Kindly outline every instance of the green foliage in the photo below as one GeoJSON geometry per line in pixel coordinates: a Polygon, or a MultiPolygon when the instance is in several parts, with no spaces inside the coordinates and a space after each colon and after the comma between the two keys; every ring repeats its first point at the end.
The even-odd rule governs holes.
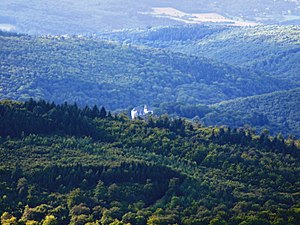
{"type": "Polygon", "coordinates": [[[74,206],[83,202],[84,202],[85,198],[84,198],[83,194],[79,188],[78,188],[74,190],[69,193],[67,201],[68,208],[73,212],[73,214],[77,215],[76,211],[80,210],[77,207],[75,210],[74,206]]]}
{"type": "Polygon", "coordinates": [[[225,223],[227,222],[223,220],[218,218],[216,218],[212,219],[209,223],[209,225],[226,225],[229,223],[225,223]]]}
{"type": "MultiPolygon", "coordinates": [[[[134,224],[142,225],[149,224],[231,224],[266,224],[274,225],[285,224],[296,225],[299,220],[299,175],[300,141],[295,139],[284,139],[282,135],[272,137],[266,132],[256,136],[251,129],[233,129],[222,127],[206,127],[191,123],[181,118],[172,118],[165,115],[158,117],[151,117],[145,120],[130,120],[121,114],[110,117],[89,117],[96,132],[101,132],[101,136],[86,137],[82,136],[71,136],[58,130],[45,135],[42,130],[37,129],[35,134],[25,134],[14,138],[9,136],[0,138],[0,159],[2,163],[0,167],[0,203],[1,223],[42,224],[134,224]]],[[[25,115],[30,115],[32,108],[26,103],[19,104],[6,102],[12,112],[22,110],[25,115]]],[[[21,126],[31,116],[13,118],[21,126]]],[[[7,127],[1,132],[16,132],[20,127],[7,127]]],[[[43,114],[35,113],[36,118],[47,118],[47,110],[43,114]]],[[[62,115],[70,109],[68,104],[64,104],[62,115]]],[[[52,104],[53,110],[63,106],[52,104]]]]}
{"type": "Polygon", "coordinates": [[[220,103],[212,106],[211,111],[202,118],[202,122],[207,125],[226,125],[232,127],[242,127],[247,124],[254,128],[259,132],[263,131],[263,129],[268,129],[273,134],[283,133],[286,137],[289,135],[294,135],[300,138],[300,114],[298,108],[300,104],[300,88],[282,92],[281,92],[246,98],[220,103]]]}
{"type": "MultiPolygon", "coordinates": [[[[80,107],[96,105],[107,105],[112,110],[125,110],[143,104],[155,106],[157,114],[167,113],[173,116],[182,116],[199,120],[205,116],[205,123],[215,125],[243,126],[247,123],[259,130],[268,128],[272,134],[280,132],[287,136],[290,132],[298,136],[299,126],[290,117],[294,117],[296,107],[285,107],[285,97],[277,96],[279,102],[274,102],[274,108],[283,112],[289,110],[285,117],[275,114],[269,118],[269,107],[258,97],[254,105],[260,107],[248,114],[248,106],[242,105],[241,114],[236,111],[214,111],[208,105],[238,98],[252,96],[290,89],[299,87],[299,26],[269,26],[241,28],[197,25],[198,26],[182,26],[155,28],[135,31],[130,30],[86,37],[78,36],[46,36],[38,37],[0,32],[1,51],[0,56],[0,70],[1,76],[0,99],[28,100],[32,97],[37,100],[41,98],[58,103],[77,102],[80,107]]],[[[29,103],[30,115],[22,115],[30,120],[20,130],[18,135],[32,133],[36,128],[36,124],[44,127],[45,134],[54,129],[50,121],[54,117],[65,118],[59,122],[62,133],[78,136],[83,134],[89,136],[95,135],[95,131],[91,129],[90,118],[109,116],[105,108],[84,108],[84,116],[78,113],[77,104],[63,116],[60,109],[54,110],[50,104],[46,106],[42,104],[36,105],[29,103]],[[37,118],[35,114],[46,114],[46,118],[37,118]],[[67,117],[73,121],[68,121],[67,117]]],[[[10,117],[21,117],[22,109],[10,117]]],[[[0,113],[7,114],[9,109],[0,109],[0,113]]],[[[19,126],[5,122],[2,126],[19,126]]],[[[298,104],[290,100],[286,103],[298,104]]]]}
{"type": "Polygon", "coordinates": [[[39,222],[37,221],[32,220],[28,220],[26,223],[26,225],[39,225],[39,222]]]}
{"type": "Polygon", "coordinates": [[[1,224],[4,225],[16,225],[17,223],[17,218],[13,216],[7,212],[4,212],[1,217],[1,224]]]}
{"type": "MultiPolygon", "coordinates": [[[[1,85],[0,94],[1,99],[27,100],[31,97],[35,99],[44,99],[58,103],[69,102],[74,102],[83,107],[87,105],[104,105],[109,106],[111,110],[128,108],[143,104],[153,105],[168,102],[191,104],[210,104],[234,98],[266,93],[295,87],[294,83],[271,78],[267,76],[227,65],[203,58],[154,49],[134,47],[104,41],[99,37],[63,36],[48,36],[38,37],[23,35],[0,35],[0,43],[1,47],[0,58],[1,85]]],[[[39,113],[40,109],[38,106],[33,112],[39,113]]]]}
{"type": "Polygon", "coordinates": [[[105,38],[110,38],[120,41],[126,41],[132,44],[145,45],[151,47],[156,47],[186,54],[209,58],[215,60],[232,65],[243,67],[269,74],[271,77],[278,77],[297,82],[299,87],[299,49],[300,31],[299,26],[274,26],[236,27],[200,26],[197,25],[193,26],[184,26],[155,28],[148,30],[146,29],[138,32],[132,31],[124,31],[117,33],[106,34],[105,38]]]}
{"type": "Polygon", "coordinates": [[[18,137],[34,133],[45,134],[57,133],[80,136],[96,136],[101,134],[96,131],[92,120],[97,117],[102,119],[106,117],[106,111],[103,106],[100,112],[95,104],[92,110],[87,106],[83,109],[79,109],[76,104],[68,105],[67,103],[60,105],[51,104],[41,100],[37,102],[31,99],[23,104],[19,104],[17,107],[13,107],[14,102],[5,101],[0,103],[0,135],[5,136],[18,137]]]}
{"type": "MultiPolygon", "coordinates": [[[[237,67],[241,67],[250,71],[256,71],[260,74],[266,75],[267,80],[272,78],[281,79],[287,82],[291,82],[298,88],[300,84],[299,76],[300,66],[299,62],[300,54],[299,48],[300,32],[299,26],[272,26],[240,27],[191,25],[184,26],[175,26],[145,29],[143,30],[128,30],[101,35],[103,39],[119,41],[134,45],[153,47],[200,57],[204,57],[237,67]]],[[[202,105],[196,105],[199,103],[208,103],[195,101],[191,103],[186,100],[190,99],[181,99],[184,104],[179,101],[175,102],[159,104],[157,112],[186,117],[191,119],[202,120],[207,125],[226,125],[232,127],[242,127],[247,124],[256,128],[259,132],[266,128],[273,134],[282,132],[286,136],[292,134],[299,137],[299,99],[297,90],[291,90],[288,87],[287,91],[280,93],[275,92],[269,95],[256,96],[250,99],[235,99],[230,102],[224,104],[219,102],[212,108],[202,105]]],[[[231,94],[233,88],[236,84],[227,87],[226,94],[231,94]]],[[[218,97],[220,92],[214,91],[214,98],[218,97]]],[[[226,85],[228,81],[224,80],[221,85],[226,85]]],[[[191,88],[187,93],[191,96],[192,90],[191,88]]],[[[247,84],[244,90],[245,92],[249,87],[247,84]]],[[[206,94],[205,98],[210,97],[206,94]]]]}
{"type": "Polygon", "coordinates": [[[56,218],[52,215],[47,215],[44,220],[42,224],[43,225],[57,225],[58,223],[56,218]]]}

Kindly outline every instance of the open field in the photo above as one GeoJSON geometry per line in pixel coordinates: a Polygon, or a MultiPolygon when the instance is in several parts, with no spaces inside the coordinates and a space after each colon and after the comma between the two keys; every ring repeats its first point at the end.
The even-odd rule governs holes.
{"type": "Polygon", "coordinates": [[[164,7],[162,8],[158,7],[154,7],[153,9],[152,7],[152,12],[144,12],[141,14],[150,15],[151,15],[158,18],[162,18],[169,19],[182,22],[189,24],[211,23],[224,23],[236,26],[252,26],[259,25],[258,23],[250,21],[243,21],[242,19],[236,20],[230,19],[223,16],[217,13],[187,13],[176,9],[171,7],[164,7]]]}

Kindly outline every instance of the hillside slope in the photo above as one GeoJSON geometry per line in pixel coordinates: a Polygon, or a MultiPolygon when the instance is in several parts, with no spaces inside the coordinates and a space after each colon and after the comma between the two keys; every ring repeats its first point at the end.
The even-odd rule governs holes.
{"type": "Polygon", "coordinates": [[[142,30],[130,30],[126,31],[109,33],[102,38],[116,40],[122,42],[158,48],[208,58],[232,65],[246,68],[258,71],[262,73],[267,73],[271,76],[285,79],[299,83],[300,79],[300,60],[300,26],[264,26],[237,28],[233,27],[217,26],[189,25],[191,26],[180,26],[153,28],[142,30]]]}
{"type": "Polygon", "coordinates": [[[206,56],[213,59],[233,65],[238,65],[259,71],[265,71],[274,76],[300,82],[300,65],[299,61],[300,55],[300,26],[261,26],[263,27],[235,29],[231,29],[217,35],[206,38],[198,42],[198,47],[194,50],[205,54],[206,56]]]}
{"type": "Polygon", "coordinates": [[[209,113],[203,118],[203,122],[208,125],[226,125],[232,127],[242,127],[247,124],[255,128],[259,131],[266,129],[270,130],[272,134],[281,133],[285,135],[294,135],[300,138],[300,88],[292,90],[279,92],[235,100],[221,103],[212,106],[213,112],[209,113]]]}
{"type": "Polygon", "coordinates": [[[159,104],[165,102],[182,102],[188,104],[195,104],[199,103],[210,104],[239,97],[244,97],[297,87],[295,84],[233,67],[202,58],[159,50],[153,50],[103,42],[96,37],[68,36],[53,36],[37,37],[2,33],[0,37],[1,50],[0,55],[0,99],[4,98],[20,100],[25,100],[31,97],[37,99],[42,98],[50,101],[61,102],[76,102],[82,106],[95,104],[100,105],[107,105],[112,109],[122,109],[143,104],[159,104]]]}
{"type": "Polygon", "coordinates": [[[179,119],[171,119],[166,116],[144,120],[130,120],[124,115],[111,115],[95,108],[80,109],[75,105],[64,104],[60,105],[51,104],[44,101],[35,102],[31,100],[24,103],[5,101],[0,102],[0,157],[1,161],[0,172],[0,211],[2,224],[35,224],[40,223],[49,224],[84,224],[89,223],[107,225],[128,223],[133,224],[180,224],[184,225],[197,224],[227,224],[231,225],[258,224],[270,225],[285,224],[296,225],[299,220],[299,172],[300,140],[285,140],[281,137],[272,138],[265,135],[257,136],[249,130],[232,130],[221,128],[207,128],[179,119]],[[50,124],[52,128],[48,131],[45,123],[50,124]]]}

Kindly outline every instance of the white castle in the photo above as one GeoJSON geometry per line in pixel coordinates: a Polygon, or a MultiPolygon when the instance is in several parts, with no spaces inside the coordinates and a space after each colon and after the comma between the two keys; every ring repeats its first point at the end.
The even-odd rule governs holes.
{"type": "Polygon", "coordinates": [[[144,107],[136,107],[131,110],[131,118],[134,119],[138,117],[142,117],[148,114],[153,114],[153,110],[148,108],[147,105],[144,105],[144,107]]]}

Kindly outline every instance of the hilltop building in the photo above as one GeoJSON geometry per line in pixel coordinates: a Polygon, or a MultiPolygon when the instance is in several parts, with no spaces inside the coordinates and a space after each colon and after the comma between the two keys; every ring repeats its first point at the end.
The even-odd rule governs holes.
{"type": "Polygon", "coordinates": [[[149,114],[153,114],[153,109],[148,108],[147,104],[146,106],[145,104],[144,107],[136,107],[131,110],[131,118],[134,119],[138,117],[143,117],[149,114]]]}

